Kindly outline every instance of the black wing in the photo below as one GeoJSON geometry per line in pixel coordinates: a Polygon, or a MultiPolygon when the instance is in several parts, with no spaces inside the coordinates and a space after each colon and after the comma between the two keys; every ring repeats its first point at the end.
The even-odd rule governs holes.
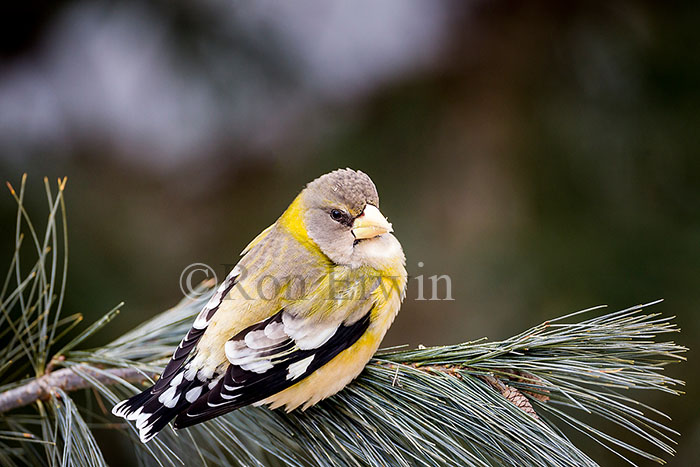
{"type": "Polygon", "coordinates": [[[201,396],[186,410],[180,413],[175,420],[175,428],[182,428],[202,422],[247,405],[261,401],[297,383],[330,361],[341,352],[354,344],[366,331],[370,322],[370,310],[362,318],[351,324],[341,324],[331,328],[313,327],[302,329],[294,324],[294,319],[283,311],[242,331],[227,343],[227,356],[231,362],[223,376],[213,388],[201,396]]]}
{"type": "Polygon", "coordinates": [[[226,279],[219,287],[216,293],[202,310],[199,314],[192,326],[175,351],[171,359],[163,371],[158,381],[152,389],[152,393],[156,394],[168,386],[171,380],[182,366],[186,358],[195,347],[206,330],[210,321],[221,305],[225,298],[237,282],[239,275],[238,268],[234,268],[226,279]]]}
{"type": "Polygon", "coordinates": [[[208,382],[204,382],[196,378],[183,378],[185,371],[184,365],[188,357],[205,331],[210,321],[221,305],[224,299],[236,283],[239,275],[238,269],[234,268],[227,278],[219,287],[216,293],[210,300],[197,317],[192,327],[176,349],[173,356],[164,370],[160,378],[154,386],[114,406],[112,410],[113,414],[136,422],[136,426],[143,442],[147,442],[173,418],[201,393],[205,389],[208,382]]]}

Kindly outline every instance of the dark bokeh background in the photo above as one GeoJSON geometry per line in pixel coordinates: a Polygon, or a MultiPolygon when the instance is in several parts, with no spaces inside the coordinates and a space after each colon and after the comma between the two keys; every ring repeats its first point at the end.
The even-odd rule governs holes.
{"type": "MultiPolygon", "coordinates": [[[[683,331],[679,343],[698,348],[700,325],[696,317],[700,295],[700,10],[698,2],[487,2],[363,1],[241,2],[219,0],[135,2],[30,0],[0,6],[0,178],[17,184],[23,172],[30,174],[30,205],[37,218],[45,213],[41,176],[67,176],[71,258],[66,307],[93,320],[120,301],[127,302],[119,319],[89,343],[98,346],[181,299],[178,275],[190,262],[211,263],[221,276],[249,240],[276,218],[305,183],[328,170],[349,166],[370,173],[379,188],[383,212],[390,218],[406,251],[410,275],[448,274],[452,278],[454,301],[416,301],[416,282],[385,344],[449,344],[481,337],[503,338],[550,317],[601,303],[620,308],[662,297],[667,300],[655,309],[677,316],[683,331]]],[[[690,351],[690,363],[668,370],[689,383],[686,397],[641,395],[673,416],[672,426],[683,433],[673,465],[698,465],[700,434],[697,364],[690,351]]],[[[0,197],[0,259],[4,265],[11,255],[15,205],[9,195],[0,197]]],[[[608,466],[621,462],[590,443],[585,448],[608,466]]],[[[113,447],[106,432],[100,440],[113,447]]]]}

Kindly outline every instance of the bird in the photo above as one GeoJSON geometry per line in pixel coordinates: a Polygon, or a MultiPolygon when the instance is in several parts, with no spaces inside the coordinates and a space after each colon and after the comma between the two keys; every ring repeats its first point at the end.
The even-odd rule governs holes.
{"type": "Polygon", "coordinates": [[[340,391],[360,374],[377,349],[396,316],[406,293],[407,275],[403,248],[393,233],[393,227],[379,210],[379,196],[375,185],[367,174],[346,167],[325,174],[307,184],[279,218],[250,242],[241,254],[241,258],[197,316],[154,385],[113,407],[112,414],[133,422],[143,443],[148,442],[172,420],[175,429],[186,428],[248,405],[265,406],[271,409],[304,410],[340,391]]]}

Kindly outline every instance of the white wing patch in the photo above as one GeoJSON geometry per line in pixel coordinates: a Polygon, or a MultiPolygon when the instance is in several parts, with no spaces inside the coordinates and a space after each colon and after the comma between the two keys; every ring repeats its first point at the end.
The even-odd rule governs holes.
{"type": "Polygon", "coordinates": [[[171,380],[169,384],[172,386],[176,386],[180,385],[183,379],[183,372],[180,372],[171,380]]]}
{"type": "Polygon", "coordinates": [[[231,364],[239,366],[245,370],[257,373],[262,373],[272,367],[272,362],[268,359],[259,357],[260,352],[255,348],[249,347],[244,340],[234,341],[230,340],[225,343],[225,351],[227,358],[231,364]]]}
{"type": "MultiPolygon", "coordinates": [[[[228,361],[244,370],[262,374],[271,369],[277,364],[283,362],[297,351],[313,350],[322,346],[336,333],[339,325],[329,324],[310,323],[308,319],[294,317],[285,311],[276,317],[251,327],[245,332],[228,341],[225,345],[225,351],[228,361]]],[[[287,379],[295,379],[302,376],[314,358],[310,356],[300,361],[290,364],[287,379]]]]}
{"type": "Polygon", "coordinates": [[[198,386],[188,391],[185,395],[186,400],[191,403],[192,403],[201,395],[202,391],[202,386],[198,386]]]}
{"type": "Polygon", "coordinates": [[[273,321],[264,328],[264,332],[267,337],[271,339],[282,339],[288,337],[283,323],[281,322],[277,322],[273,321]]]}
{"type": "Polygon", "coordinates": [[[222,376],[220,375],[211,381],[210,381],[207,386],[209,391],[210,390],[215,387],[217,383],[218,383],[222,376]]]}
{"type": "Polygon", "coordinates": [[[293,363],[288,366],[288,370],[286,378],[288,380],[293,380],[298,378],[303,375],[306,371],[308,367],[314,359],[315,355],[310,356],[297,362],[293,363]]]}
{"type": "Polygon", "coordinates": [[[208,325],[210,320],[213,315],[209,312],[218,308],[224,300],[226,295],[230,290],[241,272],[240,266],[236,265],[226,278],[219,286],[216,293],[207,303],[198,315],[193,325],[193,328],[198,329],[205,329],[208,325]]]}
{"type": "Polygon", "coordinates": [[[158,401],[164,405],[165,407],[172,408],[176,405],[180,395],[177,391],[177,387],[171,386],[158,397],[158,401]]]}
{"type": "Polygon", "coordinates": [[[336,332],[338,325],[329,325],[326,323],[309,323],[309,320],[303,317],[296,317],[286,312],[282,314],[282,320],[284,332],[295,342],[299,349],[306,350],[314,349],[319,347],[326,343],[336,332]]]}
{"type": "Polygon", "coordinates": [[[193,381],[198,371],[198,367],[191,362],[190,361],[185,368],[184,374],[184,378],[190,381],[193,381]]]}
{"type": "MultiPolygon", "coordinates": [[[[247,346],[251,349],[261,349],[274,346],[282,340],[278,339],[273,339],[269,338],[264,330],[259,330],[257,331],[252,331],[245,335],[244,341],[247,346]]],[[[287,336],[285,336],[281,339],[283,339],[287,336]]]]}

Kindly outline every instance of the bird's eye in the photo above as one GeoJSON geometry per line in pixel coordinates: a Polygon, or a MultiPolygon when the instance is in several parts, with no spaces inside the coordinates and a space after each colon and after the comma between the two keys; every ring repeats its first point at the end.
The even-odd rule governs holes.
{"type": "Polygon", "coordinates": [[[337,221],[341,221],[345,216],[343,215],[346,214],[342,211],[337,209],[332,209],[330,212],[330,216],[333,220],[337,221]]]}

